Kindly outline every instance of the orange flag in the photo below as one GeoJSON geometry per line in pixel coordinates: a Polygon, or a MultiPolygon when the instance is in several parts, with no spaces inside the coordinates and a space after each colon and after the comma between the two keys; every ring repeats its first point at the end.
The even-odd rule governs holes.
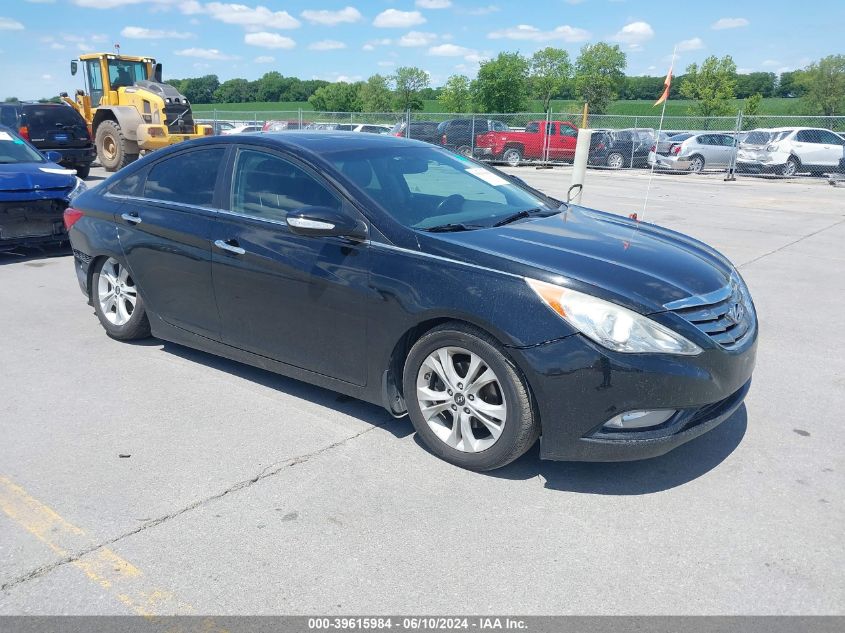
{"type": "Polygon", "coordinates": [[[663,92],[659,99],[655,102],[654,107],[663,103],[667,100],[669,95],[672,75],[672,68],[671,66],[664,82],[665,87],[663,92]]]}

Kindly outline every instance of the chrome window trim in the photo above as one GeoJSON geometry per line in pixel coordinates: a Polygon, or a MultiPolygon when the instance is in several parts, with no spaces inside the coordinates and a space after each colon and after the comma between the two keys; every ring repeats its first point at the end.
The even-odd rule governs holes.
{"type": "Polygon", "coordinates": [[[222,210],[217,208],[177,202],[152,198],[133,196],[122,194],[114,194],[110,192],[105,192],[104,197],[119,199],[142,203],[153,203],[174,206],[190,210],[200,210],[210,212],[218,212],[222,210]]]}

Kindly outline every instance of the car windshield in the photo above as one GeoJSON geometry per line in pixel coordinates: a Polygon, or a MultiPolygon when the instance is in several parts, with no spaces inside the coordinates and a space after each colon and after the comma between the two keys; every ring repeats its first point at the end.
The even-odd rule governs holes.
{"type": "Polygon", "coordinates": [[[689,133],[681,133],[670,137],[668,140],[675,141],[681,141],[686,140],[692,137],[693,135],[689,133]]]}
{"type": "Polygon", "coordinates": [[[41,163],[45,162],[44,157],[37,151],[28,145],[21,139],[4,130],[0,130],[0,164],[27,163],[41,163]]]}
{"type": "Polygon", "coordinates": [[[408,227],[423,230],[452,225],[468,228],[489,227],[520,212],[558,211],[549,199],[535,195],[511,182],[497,172],[466,158],[432,147],[392,147],[332,154],[327,157],[337,169],[365,192],[382,208],[397,221],[408,227]]]}

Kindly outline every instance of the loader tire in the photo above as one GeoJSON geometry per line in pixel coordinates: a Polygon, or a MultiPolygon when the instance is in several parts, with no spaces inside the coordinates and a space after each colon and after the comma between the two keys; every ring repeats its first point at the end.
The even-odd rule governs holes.
{"type": "Polygon", "coordinates": [[[138,159],[137,144],[126,139],[119,124],[115,121],[105,120],[97,128],[95,140],[99,163],[109,172],[114,172],[138,159]]]}

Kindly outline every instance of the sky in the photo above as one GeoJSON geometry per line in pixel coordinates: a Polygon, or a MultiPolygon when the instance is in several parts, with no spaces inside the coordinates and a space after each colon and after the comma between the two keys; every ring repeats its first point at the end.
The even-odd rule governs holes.
{"type": "Polygon", "coordinates": [[[767,0],[683,2],[676,0],[335,0],[241,0],[236,3],[199,0],[0,0],[0,99],[9,95],[30,100],[81,87],[80,76],[70,77],[69,61],[83,52],[111,51],[116,42],[124,54],[152,56],[164,64],[164,78],[217,74],[221,81],[235,77],[254,79],[271,70],[303,78],[356,81],[377,73],[390,75],[397,66],[417,66],[429,72],[432,86],[439,86],[452,74],[475,76],[479,62],[507,50],[529,55],[547,46],[565,48],[574,59],[583,44],[601,41],[617,43],[627,52],[628,74],[666,75],[674,48],[678,50],[676,73],[710,55],[732,55],[740,72],[769,71],[777,73],[801,67],[825,55],[844,53],[845,1],[841,0],[767,0]]]}

